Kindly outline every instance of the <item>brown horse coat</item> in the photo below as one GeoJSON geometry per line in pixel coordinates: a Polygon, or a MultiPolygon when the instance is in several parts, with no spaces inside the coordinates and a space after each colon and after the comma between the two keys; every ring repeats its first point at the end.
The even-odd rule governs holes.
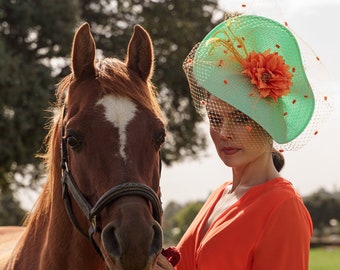
{"type": "Polygon", "coordinates": [[[96,227],[93,239],[100,252],[99,256],[88,239],[79,233],[68,217],[62,197],[62,174],[69,170],[79,191],[92,208],[108,190],[115,186],[131,182],[148,186],[159,199],[160,159],[159,150],[164,141],[165,130],[161,112],[156,100],[150,79],[153,73],[153,51],[150,37],[141,26],[136,26],[128,47],[126,62],[110,58],[95,60],[95,42],[90,32],[89,25],[85,23],[78,30],[74,38],[71,61],[72,73],[59,84],[57,95],[57,114],[52,124],[47,140],[48,151],[44,157],[47,168],[47,181],[37,202],[26,223],[26,227],[0,227],[0,269],[48,270],[59,269],[111,269],[147,270],[152,269],[162,246],[162,233],[160,225],[154,218],[154,210],[148,200],[138,195],[127,195],[108,202],[93,218],[90,222],[71,195],[72,212],[81,232],[86,234],[89,227],[96,227]],[[59,169],[62,158],[60,148],[63,139],[67,153],[67,169],[59,169]]]}

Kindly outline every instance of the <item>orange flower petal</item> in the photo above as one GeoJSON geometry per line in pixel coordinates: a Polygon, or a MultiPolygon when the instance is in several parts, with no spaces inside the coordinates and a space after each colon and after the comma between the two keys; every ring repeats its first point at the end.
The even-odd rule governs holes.
{"type": "Polygon", "coordinates": [[[255,85],[257,88],[261,97],[263,98],[270,97],[275,101],[279,98],[289,93],[292,83],[291,78],[294,76],[290,72],[290,67],[286,65],[284,59],[277,52],[271,53],[269,49],[262,53],[256,53],[253,51],[249,54],[247,58],[241,63],[244,69],[242,73],[246,75],[251,79],[251,83],[255,85]]]}

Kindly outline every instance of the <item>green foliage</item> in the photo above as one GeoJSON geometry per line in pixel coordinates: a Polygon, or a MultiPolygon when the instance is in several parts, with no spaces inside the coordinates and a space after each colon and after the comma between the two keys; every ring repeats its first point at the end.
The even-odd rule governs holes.
{"type": "Polygon", "coordinates": [[[74,0],[64,1],[42,0],[16,0],[10,1],[2,0],[0,3],[1,36],[6,42],[8,50],[12,51],[14,55],[23,55],[25,61],[30,61],[34,62],[38,59],[46,57],[62,57],[69,52],[69,45],[73,38],[75,24],[79,18],[79,12],[78,1],[74,0]]]}
{"type": "Polygon", "coordinates": [[[180,205],[174,202],[169,203],[169,205],[165,209],[163,217],[163,225],[162,225],[164,233],[164,241],[166,246],[175,245],[179,241],[201,208],[203,204],[200,200],[195,202],[189,202],[184,205],[180,205]]]}
{"type": "Polygon", "coordinates": [[[67,63],[75,28],[83,21],[89,22],[98,47],[103,55],[124,58],[127,45],[134,25],[139,23],[149,31],[154,43],[156,61],[154,83],[159,88],[159,100],[169,123],[167,142],[162,153],[163,161],[169,165],[186,157],[195,158],[206,145],[204,135],[199,132],[197,125],[201,120],[195,112],[190,100],[188,86],[181,67],[186,55],[197,41],[214,26],[212,22],[217,7],[217,0],[190,0],[186,1],[172,0],[153,1],[149,0],[76,0],[63,1],[43,0],[0,0],[0,161],[0,196],[12,196],[14,191],[19,187],[33,184],[41,175],[40,160],[35,158],[35,154],[45,150],[40,148],[47,132],[44,128],[45,122],[50,115],[45,112],[54,100],[55,84],[70,71],[67,63]],[[20,176],[28,180],[24,183],[19,181],[20,176]]]}
{"type": "MultiPolygon", "coordinates": [[[[194,45],[214,26],[213,17],[217,8],[217,0],[166,0],[156,1],[146,0],[121,1],[81,0],[81,4],[83,19],[91,24],[91,30],[94,34],[97,45],[103,52],[105,56],[125,57],[125,49],[134,25],[140,23],[150,34],[154,44],[155,62],[155,74],[153,82],[158,88],[160,104],[168,120],[168,127],[167,141],[162,151],[162,159],[166,165],[189,157],[194,159],[206,146],[206,139],[203,133],[200,133],[196,124],[201,121],[200,116],[196,113],[192,104],[187,82],[182,68],[182,64],[186,56],[194,45]]],[[[222,14],[219,15],[218,19],[222,19],[222,14]]]]}
{"type": "Polygon", "coordinates": [[[309,196],[304,197],[304,202],[307,208],[310,213],[313,223],[314,229],[314,233],[318,236],[322,236],[330,226],[330,220],[334,219],[340,222],[340,193],[338,192],[331,193],[323,189],[318,190],[320,191],[315,192],[309,196]]]}
{"type": "MultiPolygon", "coordinates": [[[[46,110],[54,99],[55,84],[59,78],[52,77],[52,61],[64,56],[69,51],[74,32],[74,27],[77,17],[77,1],[58,1],[57,6],[55,1],[50,0],[32,1],[15,0],[11,1],[0,1],[0,125],[0,198],[10,197],[14,203],[15,201],[12,197],[15,191],[20,187],[33,184],[35,180],[39,178],[41,171],[40,160],[36,159],[35,155],[41,147],[43,139],[47,132],[44,128],[47,115],[46,110]],[[19,182],[20,177],[29,181],[19,182]]],[[[13,210],[17,208],[5,204],[10,199],[1,201],[0,208],[13,210]]],[[[13,211],[2,211],[2,215],[16,215],[13,211]]],[[[20,210],[17,215],[21,215],[20,210]]]]}
{"type": "Polygon", "coordinates": [[[182,208],[183,206],[175,202],[170,202],[165,208],[163,213],[162,224],[164,241],[164,245],[167,246],[172,246],[177,244],[177,239],[175,239],[176,231],[176,226],[175,222],[174,217],[178,211],[179,212],[182,208]]]}
{"type": "Polygon", "coordinates": [[[16,225],[21,224],[25,215],[25,211],[22,210],[18,201],[11,196],[9,195],[4,195],[0,197],[0,225],[16,225]]]}
{"type": "Polygon", "coordinates": [[[164,0],[159,2],[153,1],[148,1],[144,6],[141,14],[143,18],[142,25],[151,31],[150,33],[155,45],[156,67],[155,82],[159,89],[160,93],[159,98],[166,116],[169,121],[168,127],[169,133],[168,139],[169,143],[165,147],[163,151],[164,161],[169,164],[174,160],[180,160],[184,157],[196,157],[206,145],[206,141],[204,136],[197,128],[197,122],[201,121],[200,117],[195,111],[192,103],[188,86],[184,73],[182,69],[182,64],[185,58],[194,45],[203,38],[206,33],[213,28],[212,18],[217,7],[217,1],[211,0],[189,0],[185,1],[179,0],[164,0]]]}

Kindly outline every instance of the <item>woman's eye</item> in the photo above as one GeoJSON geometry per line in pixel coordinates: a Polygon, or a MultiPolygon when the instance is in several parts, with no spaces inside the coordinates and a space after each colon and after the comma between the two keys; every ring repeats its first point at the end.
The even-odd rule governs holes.
{"type": "Polygon", "coordinates": [[[248,123],[250,119],[248,116],[240,112],[236,113],[232,116],[234,122],[237,123],[241,124],[248,123]]]}
{"type": "Polygon", "coordinates": [[[73,149],[79,148],[81,145],[81,140],[75,136],[74,135],[71,135],[67,136],[66,140],[69,146],[73,149]]]}
{"type": "Polygon", "coordinates": [[[214,113],[209,113],[208,117],[209,117],[210,124],[213,126],[217,127],[221,126],[223,122],[222,117],[221,118],[218,114],[214,113]]]}

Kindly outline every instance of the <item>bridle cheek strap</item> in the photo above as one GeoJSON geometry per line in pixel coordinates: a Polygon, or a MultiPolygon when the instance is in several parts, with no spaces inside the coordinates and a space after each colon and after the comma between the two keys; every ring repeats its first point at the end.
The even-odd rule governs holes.
{"type": "Polygon", "coordinates": [[[63,171],[62,176],[62,197],[64,201],[67,212],[68,215],[72,223],[76,228],[84,237],[88,238],[88,235],[84,233],[79,224],[74,214],[71,201],[70,194],[70,192],[75,201],[89,221],[89,212],[90,206],[87,201],[79,190],[79,188],[75,184],[72,176],[69,172],[63,171]]]}

